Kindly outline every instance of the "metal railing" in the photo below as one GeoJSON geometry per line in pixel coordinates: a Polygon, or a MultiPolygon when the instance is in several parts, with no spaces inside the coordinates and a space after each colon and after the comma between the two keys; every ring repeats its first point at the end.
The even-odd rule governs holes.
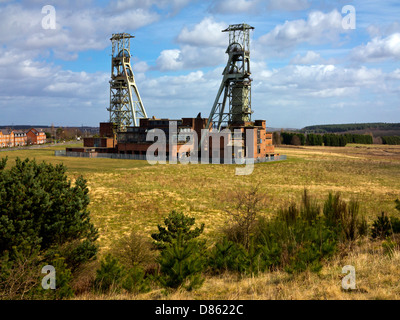
{"type": "MultiPolygon", "coordinates": [[[[126,154],[112,153],[105,153],[83,152],[71,152],[63,150],[55,150],[55,156],[73,157],[90,158],[103,158],[114,159],[137,160],[146,160],[157,161],[157,158],[150,159],[145,155],[126,154]]],[[[241,158],[239,159],[232,159],[226,160],[222,158],[214,159],[210,158],[208,163],[225,164],[245,164],[245,160],[247,163],[250,159],[241,158]]],[[[267,162],[282,161],[287,160],[287,155],[277,155],[273,156],[264,158],[258,158],[254,159],[254,163],[262,163],[267,162]]],[[[208,160],[206,160],[199,158],[198,163],[204,163],[208,160]]]]}

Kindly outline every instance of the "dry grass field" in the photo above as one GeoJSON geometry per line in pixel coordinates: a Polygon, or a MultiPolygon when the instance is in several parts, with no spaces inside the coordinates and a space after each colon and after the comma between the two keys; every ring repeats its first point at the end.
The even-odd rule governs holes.
{"type": "MultiPolygon", "coordinates": [[[[149,237],[172,209],[186,213],[196,218],[197,223],[206,223],[203,237],[207,240],[215,240],[220,234],[220,229],[227,220],[225,208],[234,190],[245,190],[257,184],[267,197],[267,203],[261,215],[274,215],[280,208],[300,199],[305,187],[322,205],[329,192],[340,192],[345,200],[356,199],[361,202],[361,210],[370,224],[383,211],[390,215],[400,214],[395,210],[394,200],[400,197],[400,146],[366,145],[350,145],[346,147],[281,147],[276,149],[279,153],[288,155],[288,161],[256,164],[252,175],[246,176],[235,176],[235,165],[206,165],[200,164],[150,165],[145,161],[54,157],[54,150],[64,147],[6,152],[0,152],[0,157],[8,156],[10,166],[16,157],[29,158],[52,163],[65,163],[71,180],[82,174],[88,182],[91,200],[90,209],[93,222],[99,230],[100,255],[107,253],[116,241],[134,229],[149,237]]],[[[362,239],[350,249],[343,248],[333,259],[327,262],[319,274],[305,272],[299,275],[290,275],[282,271],[267,272],[257,277],[246,277],[239,279],[231,274],[214,277],[208,277],[201,288],[191,292],[179,291],[166,296],[157,288],[145,294],[129,295],[96,296],[85,294],[75,299],[247,299],[400,299],[400,250],[396,249],[392,257],[384,254],[381,242],[362,239]],[[357,290],[348,293],[341,289],[342,269],[346,265],[352,265],[356,268],[357,290]]]]}

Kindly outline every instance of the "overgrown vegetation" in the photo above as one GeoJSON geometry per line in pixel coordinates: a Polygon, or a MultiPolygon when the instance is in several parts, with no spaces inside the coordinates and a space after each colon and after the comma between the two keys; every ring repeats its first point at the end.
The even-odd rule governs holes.
{"type": "Polygon", "coordinates": [[[338,248],[338,244],[351,242],[367,234],[367,224],[365,218],[360,212],[359,202],[353,200],[348,203],[342,200],[340,194],[333,195],[329,194],[322,210],[305,188],[300,205],[293,203],[281,209],[276,217],[268,218],[260,216],[260,210],[253,210],[251,214],[246,214],[251,211],[245,206],[243,208],[243,198],[248,199],[247,203],[261,203],[262,194],[257,193],[257,189],[253,189],[236,198],[242,209],[241,219],[247,220],[247,224],[237,218],[232,225],[223,229],[224,237],[214,247],[210,254],[209,266],[213,273],[219,273],[227,271],[242,273],[255,274],[268,270],[279,268],[291,273],[296,273],[308,270],[316,272],[320,271],[324,261],[333,256],[338,248]]]}
{"type": "Polygon", "coordinates": [[[63,165],[37,164],[35,160],[26,159],[22,161],[18,158],[14,167],[6,171],[7,158],[0,161],[0,263],[1,273],[0,294],[5,299],[17,296],[33,298],[40,297],[61,298],[70,296],[69,282],[59,280],[69,278],[68,274],[76,272],[82,265],[96,258],[97,249],[96,240],[98,236],[98,232],[92,223],[87,208],[89,204],[88,188],[85,180],[81,177],[76,178],[74,187],[66,175],[66,169],[63,165]],[[58,266],[58,272],[59,284],[56,290],[45,291],[41,290],[38,271],[47,264],[58,266]],[[20,276],[19,271],[22,267],[26,272],[20,276]]]}
{"type": "MultiPolygon", "coordinates": [[[[387,257],[393,258],[398,249],[396,234],[400,232],[400,221],[397,216],[387,216],[389,223],[388,234],[377,232],[386,228],[370,220],[368,225],[365,216],[365,198],[359,197],[355,200],[344,200],[341,193],[332,193],[314,198],[316,188],[311,193],[305,188],[301,199],[289,201],[274,212],[273,202],[277,197],[274,192],[267,192],[265,184],[250,183],[241,185],[229,200],[220,206],[225,212],[222,231],[203,235],[206,226],[208,231],[215,219],[222,219],[214,215],[215,209],[210,206],[203,210],[210,210],[211,220],[195,224],[198,218],[181,212],[196,212],[190,208],[184,210],[175,203],[176,210],[162,215],[164,223],[157,226],[161,212],[148,208],[157,219],[152,228],[142,228],[140,223],[134,229],[124,228],[124,233],[118,231],[118,240],[108,244],[99,263],[94,263],[89,272],[83,270],[83,266],[94,259],[84,260],[69,259],[72,249],[84,240],[74,240],[60,247],[54,246],[43,254],[41,247],[29,257],[15,252],[11,259],[9,251],[3,256],[0,273],[3,299],[30,299],[45,298],[58,299],[71,297],[76,291],[72,284],[79,273],[87,272],[88,284],[83,293],[91,293],[95,297],[111,296],[115,294],[142,295],[151,291],[156,298],[160,288],[168,289],[164,293],[173,295],[182,291],[198,292],[197,289],[209,286],[210,281],[204,285],[204,279],[212,279],[217,273],[216,281],[227,275],[241,279],[256,279],[267,274],[277,274],[289,273],[301,278],[310,274],[317,274],[339,256],[348,253],[359,245],[359,240],[366,235],[370,236],[368,242],[379,245],[387,257]],[[37,267],[39,263],[56,265],[58,291],[44,291],[40,286],[43,275],[37,267]],[[15,281],[24,277],[24,282],[15,281]]],[[[0,167],[5,172],[6,161],[2,160],[0,167]]],[[[83,254],[87,250],[82,248],[75,252],[83,254]]],[[[400,212],[400,200],[395,205],[400,212]]],[[[222,167],[211,168],[218,171],[222,167]]],[[[388,206],[381,210],[390,210],[388,206]]]]}

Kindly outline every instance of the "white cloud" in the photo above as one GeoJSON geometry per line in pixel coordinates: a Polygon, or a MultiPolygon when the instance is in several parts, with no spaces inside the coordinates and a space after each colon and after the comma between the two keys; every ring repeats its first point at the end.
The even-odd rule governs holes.
{"type": "Polygon", "coordinates": [[[228,43],[228,39],[225,33],[221,32],[229,26],[222,22],[216,22],[212,17],[205,17],[201,22],[197,24],[190,30],[185,26],[181,31],[176,40],[180,43],[187,44],[195,46],[207,46],[226,47],[228,43]]]}
{"type": "Polygon", "coordinates": [[[334,10],[329,13],[325,13],[318,11],[314,11],[309,14],[307,20],[301,19],[299,20],[287,21],[283,24],[277,25],[273,30],[259,38],[255,45],[258,52],[265,51],[272,52],[279,55],[285,53],[288,49],[292,49],[298,45],[305,43],[313,45],[332,42],[337,42],[341,33],[346,32],[342,27],[342,15],[336,10],[334,10]]]}
{"type": "Polygon", "coordinates": [[[320,54],[313,51],[307,51],[307,53],[303,56],[302,56],[299,54],[298,54],[289,62],[292,64],[303,64],[307,65],[314,64],[322,64],[324,61],[325,60],[321,58],[320,54]]]}
{"type": "Polygon", "coordinates": [[[190,69],[208,67],[216,66],[222,63],[226,62],[227,58],[225,54],[225,50],[221,48],[209,47],[196,47],[188,45],[185,45],[178,49],[163,50],[158,58],[156,62],[157,68],[162,71],[175,71],[185,69],[190,69]]]}
{"type": "Polygon", "coordinates": [[[293,11],[304,10],[310,6],[310,1],[306,0],[270,0],[266,1],[260,0],[214,0],[210,6],[210,11],[214,13],[222,14],[243,13],[255,13],[255,14],[269,10],[289,11],[293,11]]]}
{"type": "Polygon", "coordinates": [[[158,58],[156,63],[161,71],[165,71],[178,70],[183,68],[184,64],[182,60],[181,53],[182,52],[178,49],[173,49],[169,50],[163,50],[158,58]]]}
{"type": "MultiPolygon", "coordinates": [[[[367,89],[376,92],[386,89],[385,85],[386,75],[379,69],[368,69],[364,67],[351,69],[339,67],[332,65],[313,65],[309,66],[301,65],[290,65],[280,69],[272,70],[269,74],[265,73],[262,79],[260,87],[273,92],[282,94],[315,97],[338,97],[351,95],[363,89],[367,89]]],[[[257,74],[253,76],[257,78],[257,74]]]]}
{"type": "Polygon", "coordinates": [[[105,7],[91,5],[72,7],[68,8],[60,3],[56,5],[56,30],[44,30],[41,25],[43,17],[40,6],[25,6],[19,3],[11,3],[1,8],[0,13],[0,41],[10,47],[26,50],[32,50],[33,56],[48,50],[54,51],[57,57],[69,60],[76,58],[76,53],[92,49],[99,50],[103,49],[109,45],[109,38],[112,33],[119,32],[128,32],[158,21],[162,15],[153,8],[154,1],[147,3],[149,1],[136,1],[136,6],[119,11],[111,4],[105,7]]]}
{"type": "Polygon", "coordinates": [[[144,61],[138,61],[140,62],[133,63],[132,68],[134,73],[136,72],[140,73],[144,73],[150,69],[149,65],[144,61]]]}
{"type": "Polygon", "coordinates": [[[163,50],[160,54],[156,61],[156,67],[162,71],[175,71],[185,69],[189,69],[216,66],[225,62],[227,58],[225,54],[225,49],[228,44],[228,38],[227,34],[222,32],[228,26],[221,22],[216,22],[212,17],[206,17],[200,22],[189,28],[187,26],[183,27],[176,39],[181,47],[174,49],[163,50]]]}
{"type": "Polygon", "coordinates": [[[180,48],[163,50],[158,58],[156,62],[156,67],[162,71],[175,71],[184,69],[188,69],[208,67],[213,67],[227,62],[227,58],[225,51],[229,41],[228,34],[221,32],[229,26],[222,22],[216,22],[212,17],[206,17],[200,22],[194,25],[190,28],[184,26],[175,40],[180,44],[180,48]]]}
{"type": "Polygon", "coordinates": [[[352,54],[353,59],[360,62],[374,62],[381,61],[389,59],[400,60],[400,33],[394,33],[384,38],[377,37],[373,39],[365,45],[359,46],[353,49],[352,54]]]}

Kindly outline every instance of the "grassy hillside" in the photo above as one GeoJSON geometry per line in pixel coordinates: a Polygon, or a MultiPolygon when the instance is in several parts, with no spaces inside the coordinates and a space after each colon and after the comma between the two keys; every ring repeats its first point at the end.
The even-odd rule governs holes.
{"type": "MultiPolygon", "coordinates": [[[[99,229],[100,256],[113,248],[113,243],[137,227],[143,235],[149,237],[172,209],[187,213],[196,218],[196,223],[206,223],[204,239],[210,241],[218,237],[227,219],[225,211],[226,203],[234,190],[246,190],[258,183],[267,196],[267,204],[261,214],[267,216],[273,215],[283,206],[289,205],[291,201],[300,199],[305,187],[321,204],[329,192],[341,192],[345,200],[356,198],[361,202],[361,209],[370,224],[382,211],[395,215],[394,200],[400,197],[400,146],[377,146],[351,145],[343,148],[327,147],[293,147],[276,149],[282,154],[288,154],[288,160],[283,162],[257,164],[251,176],[235,176],[235,165],[150,165],[145,161],[54,157],[54,150],[64,147],[35,150],[26,150],[0,153],[0,157],[9,156],[9,166],[17,156],[23,158],[27,157],[52,163],[64,163],[68,168],[68,175],[73,179],[82,174],[87,179],[90,190],[92,220],[99,229]]],[[[396,266],[400,261],[400,250],[396,252],[390,260],[384,253],[380,242],[363,239],[344,255],[345,250],[326,265],[320,274],[305,273],[295,276],[289,275],[282,271],[268,272],[256,278],[241,278],[228,274],[207,278],[202,288],[189,293],[180,291],[168,296],[161,295],[161,290],[156,288],[148,293],[137,296],[117,295],[100,298],[157,299],[307,299],[400,298],[400,270],[396,266]],[[348,264],[356,266],[359,291],[348,293],[341,291],[341,268],[348,264]]],[[[98,298],[89,293],[85,293],[76,299],[98,298]]]]}

